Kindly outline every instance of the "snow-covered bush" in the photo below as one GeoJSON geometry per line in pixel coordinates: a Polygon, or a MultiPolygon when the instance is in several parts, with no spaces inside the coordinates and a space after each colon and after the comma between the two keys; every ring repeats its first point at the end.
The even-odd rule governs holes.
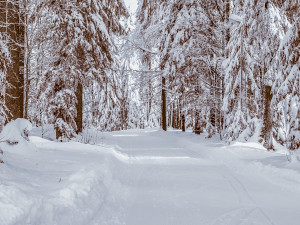
{"type": "Polygon", "coordinates": [[[17,119],[12,121],[7,124],[3,129],[0,135],[0,141],[1,143],[4,142],[9,144],[12,145],[18,144],[24,140],[29,141],[28,136],[29,132],[32,128],[32,124],[27,120],[25,119],[19,118],[17,119]]]}
{"type": "Polygon", "coordinates": [[[99,134],[100,132],[95,129],[91,128],[92,129],[84,129],[81,134],[77,136],[76,141],[78,141],[85,144],[90,144],[94,145],[97,144],[98,139],[100,138],[100,134],[99,134]]]}
{"type": "Polygon", "coordinates": [[[26,154],[29,152],[26,150],[33,151],[37,151],[36,147],[31,143],[29,141],[28,135],[30,130],[32,129],[32,125],[28,120],[19,118],[10,122],[5,126],[0,134],[0,163],[3,163],[4,159],[4,157],[10,157],[5,154],[8,153],[8,155],[13,154],[26,154]]]}

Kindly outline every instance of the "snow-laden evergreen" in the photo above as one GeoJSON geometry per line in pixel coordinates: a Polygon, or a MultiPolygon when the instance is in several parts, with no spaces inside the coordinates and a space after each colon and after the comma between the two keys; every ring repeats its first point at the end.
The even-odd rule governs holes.
{"type": "Polygon", "coordinates": [[[300,39],[299,35],[300,19],[298,18],[293,24],[282,41],[278,52],[275,57],[274,63],[269,72],[269,76],[274,76],[275,80],[273,87],[273,92],[274,96],[272,102],[274,110],[273,114],[274,130],[274,136],[281,144],[286,144],[288,148],[292,150],[300,148],[300,75],[300,62],[299,55],[300,49],[299,45],[300,39]]]}
{"type": "Polygon", "coordinates": [[[285,16],[280,14],[279,9],[274,5],[268,1],[253,1],[249,0],[244,2],[240,5],[235,5],[233,12],[238,14],[241,19],[240,21],[232,21],[231,37],[227,49],[229,56],[223,64],[225,71],[225,95],[223,105],[223,109],[225,112],[225,125],[224,136],[230,141],[237,139],[242,132],[247,129],[248,131],[245,137],[247,139],[252,136],[254,132],[259,126],[255,123],[256,119],[264,120],[263,115],[265,104],[264,94],[266,85],[272,85],[273,77],[268,77],[266,73],[272,64],[280,43],[284,36],[289,24],[285,16]]]}
{"type": "Polygon", "coordinates": [[[82,117],[82,106],[80,102],[83,97],[82,88],[89,94],[89,85],[96,81],[102,89],[109,80],[108,76],[110,73],[115,47],[113,35],[124,33],[124,29],[120,23],[121,17],[127,16],[127,11],[122,1],[101,2],[97,1],[64,1],[60,2],[40,2],[39,10],[45,12],[44,26],[47,26],[47,31],[44,35],[44,39],[47,43],[50,39],[50,52],[49,57],[53,58],[47,65],[42,78],[46,87],[38,98],[43,97],[39,102],[44,102],[44,106],[48,109],[46,114],[50,123],[54,123],[58,133],[58,137],[62,136],[68,138],[72,137],[78,129],[78,117],[82,117]]]}

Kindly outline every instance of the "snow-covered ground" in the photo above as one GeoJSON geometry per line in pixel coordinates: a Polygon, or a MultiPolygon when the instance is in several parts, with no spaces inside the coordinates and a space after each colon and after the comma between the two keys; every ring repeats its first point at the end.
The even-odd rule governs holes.
{"type": "Polygon", "coordinates": [[[115,225],[121,224],[134,225],[242,225],[300,225],[300,162],[290,163],[282,152],[268,152],[256,143],[235,143],[228,146],[215,139],[205,139],[203,135],[198,136],[178,131],[165,132],[149,129],[106,133],[99,135],[97,145],[88,145],[74,142],[66,143],[54,142],[34,136],[29,137],[36,147],[29,144],[22,147],[5,146],[3,158],[5,163],[0,165],[0,225],[9,225],[13,224],[26,225],[115,225]]]}

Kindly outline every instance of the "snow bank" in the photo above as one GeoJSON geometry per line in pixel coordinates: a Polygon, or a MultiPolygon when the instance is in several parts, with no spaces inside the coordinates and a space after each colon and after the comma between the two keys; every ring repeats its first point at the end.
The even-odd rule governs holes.
{"type": "Polygon", "coordinates": [[[35,203],[31,205],[31,210],[24,215],[29,224],[43,224],[47,225],[56,224],[71,224],[75,225],[88,224],[92,223],[94,217],[98,210],[103,205],[108,192],[108,188],[106,183],[107,179],[104,175],[105,171],[97,170],[90,168],[88,169],[83,169],[73,173],[67,178],[58,180],[56,184],[52,182],[50,189],[50,193],[44,194],[41,196],[35,196],[32,192],[32,198],[35,199],[35,203]]]}
{"type": "Polygon", "coordinates": [[[0,135],[0,150],[1,155],[0,155],[3,159],[0,158],[1,161],[2,159],[5,163],[5,158],[14,157],[10,154],[14,154],[29,155],[33,152],[37,152],[37,149],[34,144],[33,144],[29,141],[28,134],[32,127],[31,123],[27,120],[25,119],[19,118],[17,119],[12,121],[7,124],[3,129],[0,135]]]}
{"type": "MultiPolygon", "coordinates": [[[[117,224],[109,220],[117,220],[121,209],[118,208],[119,202],[115,201],[126,197],[127,190],[115,177],[114,173],[115,167],[119,171],[119,162],[112,157],[106,149],[74,142],[62,143],[55,142],[43,139],[35,136],[29,138],[38,148],[40,152],[29,151],[23,155],[12,152],[5,152],[5,156],[10,158],[5,159],[5,164],[0,165],[0,225],[44,224],[42,225],[65,224],[79,225],[86,224],[92,225],[105,224],[117,224]],[[112,217],[106,217],[107,214],[112,217]],[[113,207],[105,207],[108,205],[113,207]]],[[[13,145],[14,149],[21,144],[13,145]]]]}
{"type": "Polygon", "coordinates": [[[7,124],[3,129],[0,135],[0,140],[1,142],[5,142],[9,144],[18,144],[19,142],[23,142],[24,139],[28,141],[29,141],[28,136],[29,131],[32,129],[32,125],[31,124],[28,120],[20,118],[17,119],[12,121],[7,124]]]}

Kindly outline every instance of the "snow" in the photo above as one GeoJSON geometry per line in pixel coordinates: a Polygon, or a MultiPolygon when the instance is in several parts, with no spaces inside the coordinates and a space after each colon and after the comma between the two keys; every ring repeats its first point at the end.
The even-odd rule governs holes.
{"type": "Polygon", "coordinates": [[[241,16],[235,14],[231,14],[230,16],[230,20],[234,20],[233,21],[241,23],[243,19],[241,16]]]}
{"type": "Polygon", "coordinates": [[[34,152],[38,152],[38,150],[33,144],[29,142],[28,135],[32,127],[31,123],[25,119],[17,118],[19,119],[13,120],[5,126],[0,134],[0,162],[8,162],[11,160],[18,164],[20,162],[21,158],[31,160],[27,157],[34,152]]]}
{"type": "Polygon", "coordinates": [[[135,13],[137,9],[138,5],[138,4],[137,0],[124,0],[125,3],[128,8],[128,9],[131,13],[135,13]]]}
{"type": "Polygon", "coordinates": [[[14,143],[18,143],[24,141],[24,139],[27,139],[28,133],[32,128],[32,127],[31,123],[27,120],[25,119],[19,118],[15,120],[13,120],[6,125],[3,129],[0,135],[0,141],[3,142],[14,143]]]}
{"type": "MultiPolygon", "coordinates": [[[[106,133],[100,133],[98,142],[95,146],[76,142],[58,143],[35,136],[30,136],[31,150],[22,155],[17,152],[3,152],[8,156],[0,166],[0,225],[25,224],[41,224],[46,225],[63,224],[116,225],[120,224],[141,225],[168,224],[172,225],[187,224],[191,225],[208,224],[212,225],[229,224],[249,225],[254,224],[268,225],[273,224],[298,225],[300,220],[299,208],[300,204],[300,163],[296,162],[290,163],[282,152],[268,152],[261,145],[254,143],[235,142],[230,145],[223,144],[217,137],[206,139],[204,134],[198,136],[188,132],[184,133],[175,130],[166,132],[154,129],[134,130],[106,133]]],[[[17,144],[10,148],[19,148],[17,144]]],[[[33,130],[32,134],[40,133],[33,130]]],[[[6,143],[0,143],[1,148],[6,143]]]]}

